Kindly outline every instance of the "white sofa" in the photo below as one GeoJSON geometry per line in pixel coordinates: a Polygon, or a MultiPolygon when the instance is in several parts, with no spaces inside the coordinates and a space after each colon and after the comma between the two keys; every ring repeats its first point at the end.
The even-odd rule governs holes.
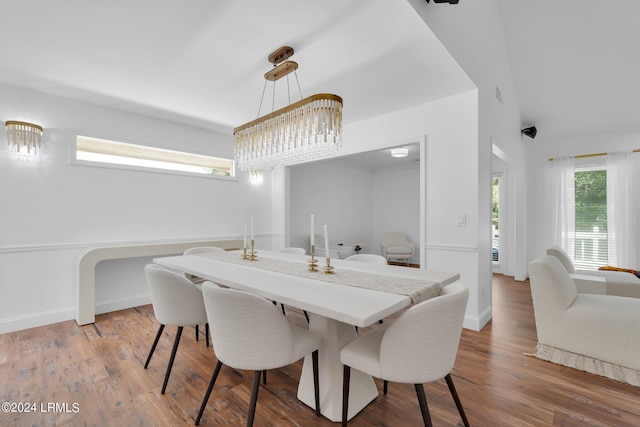
{"type": "MultiPolygon", "coordinates": [[[[623,368],[633,369],[636,382],[640,377],[640,299],[608,295],[579,294],[570,275],[557,258],[548,254],[529,263],[529,272],[538,340],[537,357],[545,346],[572,354],[563,354],[564,360],[576,360],[576,354],[614,365],[612,370],[618,372],[623,368]]],[[[557,362],[569,366],[572,364],[557,362]]],[[[595,363],[596,367],[602,364],[595,363]]]]}
{"type": "Polygon", "coordinates": [[[547,249],[546,253],[557,258],[568,272],[574,279],[580,293],[590,293],[612,295],[640,298],[640,279],[631,273],[616,271],[597,270],[593,271],[589,270],[576,270],[572,261],[566,252],[558,246],[552,246],[547,249]],[[595,280],[589,280],[590,275],[595,280]]]}

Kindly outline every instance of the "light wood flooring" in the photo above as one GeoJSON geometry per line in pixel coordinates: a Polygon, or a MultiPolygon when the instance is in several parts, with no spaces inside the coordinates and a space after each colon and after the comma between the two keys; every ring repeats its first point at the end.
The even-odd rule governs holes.
{"type": "MultiPolygon", "coordinates": [[[[0,401],[5,402],[36,404],[36,411],[30,413],[0,412],[0,426],[172,426],[193,425],[215,361],[212,348],[206,348],[203,339],[196,343],[193,329],[185,329],[166,394],[159,394],[175,331],[167,326],[148,370],[142,367],[157,329],[151,305],[97,316],[96,324],[79,327],[72,321],[0,335],[0,401]]],[[[481,332],[463,331],[456,363],[452,376],[472,426],[640,426],[640,388],[539,360],[524,354],[533,351],[536,341],[535,325],[528,282],[517,282],[508,277],[495,275],[493,290],[493,319],[481,332]]],[[[312,410],[296,399],[296,388],[301,366],[300,362],[289,367],[269,372],[267,386],[261,386],[254,426],[338,426],[325,418],[317,418],[312,410]]],[[[201,425],[240,426],[245,425],[252,374],[223,367],[201,425]]],[[[389,395],[381,395],[350,422],[349,426],[420,426],[422,422],[413,386],[390,384],[389,395]]],[[[434,427],[462,425],[445,383],[442,379],[425,387],[434,427]]],[[[304,316],[289,308],[286,314],[304,326],[304,316]]]]}

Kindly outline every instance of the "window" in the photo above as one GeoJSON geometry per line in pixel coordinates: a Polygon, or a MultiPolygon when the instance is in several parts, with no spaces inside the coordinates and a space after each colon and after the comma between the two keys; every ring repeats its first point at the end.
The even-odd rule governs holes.
{"type": "Polygon", "coordinates": [[[492,182],[492,262],[495,264],[500,261],[499,250],[499,231],[500,217],[499,213],[500,209],[500,185],[501,177],[494,175],[492,182]]]}
{"type": "Polygon", "coordinates": [[[563,248],[572,258],[577,269],[596,269],[604,265],[626,268],[637,268],[638,262],[638,218],[637,212],[640,205],[640,193],[637,186],[640,181],[640,157],[633,154],[637,151],[627,151],[595,154],[551,159],[548,171],[549,185],[548,197],[549,215],[553,242],[563,248]]]}
{"type": "Polygon", "coordinates": [[[603,169],[582,170],[578,169],[574,173],[575,193],[575,245],[573,257],[577,269],[596,269],[601,266],[608,264],[608,235],[607,206],[607,171],[603,169]]]}
{"type": "Polygon", "coordinates": [[[86,137],[78,136],[76,142],[76,148],[75,157],[76,163],[93,163],[97,165],[109,165],[122,168],[150,168],[154,170],[174,173],[195,174],[222,177],[234,177],[234,160],[150,147],[86,137]]]}

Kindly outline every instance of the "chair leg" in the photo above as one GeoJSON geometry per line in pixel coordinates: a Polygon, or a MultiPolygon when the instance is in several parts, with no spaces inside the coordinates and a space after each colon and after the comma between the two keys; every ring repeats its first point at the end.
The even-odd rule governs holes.
{"type": "Polygon", "coordinates": [[[160,324],[159,328],[151,348],[147,359],[144,365],[144,369],[147,369],[149,363],[157,345],[164,329],[166,325],[160,324]]]}
{"type": "Polygon", "coordinates": [[[350,380],[350,372],[351,368],[344,364],[343,375],[343,391],[342,414],[342,427],[347,427],[348,409],[349,392],[350,380]]]}
{"type": "Polygon", "coordinates": [[[206,323],[205,326],[206,342],[206,346],[209,347],[210,345],[210,328],[208,323],[206,323]]]}
{"type": "Polygon", "coordinates": [[[220,370],[222,366],[222,362],[218,360],[215,367],[207,389],[200,408],[198,415],[195,422],[195,425],[199,425],[200,421],[213,388],[220,370]]]}
{"type": "Polygon", "coordinates": [[[281,308],[283,315],[286,315],[285,310],[285,308],[283,304],[281,304],[281,308]]]}
{"type": "Polygon", "coordinates": [[[306,319],[307,323],[309,323],[309,317],[308,313],[304,310],[303,311],[304,315],[306,319]]]}
{"type": "Polygon", "coordinates": [[[415,388],[419,403],[425,427],[432,427],[432,424],[428,408],[426,397],[424,390],[423,384],[415,384],[415,388]]]}
{"type": "Polygon", "coordinates": [[[195,325],[195,333],[196,341],[199,341],[199,325],[195,325]]]}
{"type": "Polygon", "coordinates": [[[164,394],[167,386],[170,374],[177,350],[183,329],[183,326],[178,327],[176,336],[172,350],[164,380],[161,392],[161,394],[164,394]]]}
{"type": "Polygon", "coordinates": [[[319,354],[317,349],[312,354],[313,371],[314,385],[315,403],[316,407],[316,416],[320,416],[320,403],[319,380],[319,363],[318,356],[319,354]]]}
{"type": "Polygon", "coordinates": [[[264,385],[266,385],[267,381],[267,370],[263,370],[262,373],[263,386],[264,385]]]}
{"type": "Polygon", "coordinates": [[[250,405],[248,417],[247,422],[247,427],[252,427],[254,419],[257,400],[260,382],[260,378],[262,371],[256,370],[254,373],[252,388],[250,405]]]}
{"type": "Polygon", "coordinates": [[[387,395],[388,389],[388,382],[389,381],[385,380],[383,382],[383,391],[384,395],[387,395]]]}
{"type": "Polygon", "coordinates": [[[445,377],[448,386],[459,412],[465,427],[469,427],[469,423],[456,390],[451,376],[449,373],[445,377]]]}

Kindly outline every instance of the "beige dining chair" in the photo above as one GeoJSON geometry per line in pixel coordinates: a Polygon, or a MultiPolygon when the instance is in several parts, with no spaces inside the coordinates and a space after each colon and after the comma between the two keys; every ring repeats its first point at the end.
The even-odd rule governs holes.
{"type": "Polygon", "coordinates": [[[274,307],[268,300],[251,293],[228,288],[222,288],[215,284],[207,281],[203,285],[202,289],[206,311],[211,325],[211,332],[215,354],[218,359],[199,411],[195,424],[199,425],[219,372],[223,364],[234,369],[254,371],[247,426],[253,425],[261,374],[265,370],[280,368],[295,362],[308,354],[312,355],[316,416],[320,415],[318,367],[318,349],[321,343],[321,338],[293,324],[274,307]]]}
{"type": "MultiPolygon", "coordinates": [[[[379,255],[373,254],[355,254],[345,258],[345,261],[349,261],[369,263],[376,264],[381,264],[388,265],[387,259],[379,255]]],[[[384,323],[383,322],[382,318],[377,322],[380,324],[384,323]]],[[[358,329],[356,326],[356,332],[358,329]]]]}
{"type": "Polygon", "coordinates": [[[340,360],[344,364],[343,389],[342,426],[347,426],[350,373],[352,368],[384,380],[384,394],[386,395],[389,380],[393,382],[414,384],[425,426],[432,426],[423,383],[445,379],[465,426],[470,426],[450,375],[455,362],[469,293],[465,285],[454,283],[443,288],[438,296],[420,303],[408,309],[396,319],[366,333],[343,348],[340,353],[340,360]]]}
{"type": "MultiPolygon", "coordinates": [[[[183,252],[183,255],[196,255],[210,253],[220,253],[225,252],[225,249],[219,247],[211,246],[200,246],[194,247],[188,249],[183,252]]],[[[199,286],[204,280],[204,279],[186,273],[183,275],[190,280],[195,284],[199,286]]],[[[199,325],[195,325],[195,329],[196,341],[199,341],[199,325]]],[[[209,332],[207,327],[205,333],[207,346],[209,346],[209,332]]]]}
{"type": "MultiPolygon", "coordinates": [[[[296,247],[286,247],[284,248],[279,250],[278,252],[283,253],[287,253],[301,255],[306,255],[306,251],[304,248],[296,247]]],[[[303,310],[303,313],[307,321],[308,324],[309,322],[309,317],[307,312],[303,310]]],[[[286,315],[285,310],[284,304],[280,303],[281,307],[282,313],[286,315]]],[[[276,301],[273,301],[274,305],[278,305],[276,301]]]]}
{"type": "Polygon", "coordinates": [[[344,259],[347,261],[351,261],[371,263],[380,264],[388,264],[387,259],[382,256],[374,254],[354,254],[344,259]]]}
{"type": "Polygon", "coordinates": [[[165,392],[184,326],[203,324],[208,322],[201,290],[189,280],[179,274],[175,273],[155,264],[149,264],[144,267],[155,316],[160,325],[144,366],[147,369],[165,326],[177,326],[177,331],[161,391],[161,395],[165,392]]]}
{"type": "Polygon", "coordinates": [[[286,247],[284,248],[279,250],[279,252],[284,253],[288,253],[302,255],[306,255],[306,251],[304,248],[296,247],[286,247]]]}

